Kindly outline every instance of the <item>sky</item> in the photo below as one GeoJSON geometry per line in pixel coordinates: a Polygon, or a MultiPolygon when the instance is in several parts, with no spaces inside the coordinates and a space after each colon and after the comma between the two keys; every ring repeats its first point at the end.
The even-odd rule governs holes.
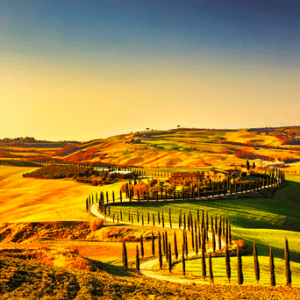
{"type": "Polygon", "coordinates": [[[0,138],[31,137],[44,140],[72,140],[85,141],[149,129],[169,129],[177,127],[212,128],[228,129],[258,127],[300,125],[299,71],[300,27],[300,0],[269,0],[249,1],[169,0],[122,0],[0,0],[0,138]]]}

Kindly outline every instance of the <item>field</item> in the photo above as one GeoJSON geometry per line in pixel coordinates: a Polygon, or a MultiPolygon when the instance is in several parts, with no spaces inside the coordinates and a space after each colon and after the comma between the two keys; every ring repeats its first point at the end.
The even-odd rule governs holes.
{"type": "Polygon", "coordinates": [[[62,179],[53,180],[41,179],[23,178],[21,174],[32,172],[35,168],[28,168],[10,167],[2,166],[0,169],[0,187],[1,199],[0,216],[2,222],[27,222],[66,221],[89,220],[93,217],[86,213],[85,204],[85,200],[89,194],[101,191],[103,188],[108,189],[115,189],[119,192],[121,182],[113,185],[99,187],[95,187],[88,185],[78,183],[70,179],[62,179]]]}
{"type": "MultiPolygon", "coordinates": [[[[216,201],[194,201],[170,203],[151,203],[129,205],[125,203],[121,206],[126,220],[128,211],[136,214],[137,209],[146,216],[147,212],[156,213],[163,210],[165,214],[165,223],[168,224],[168,210],[171,209],[173,215],[172,224],[177,225],[179,211],[195,214],[197,209],[208,211],[209,215],[223,215],[231,222],[233,238],[245,240],[251,252],[253,240],[256,239],[261,270],[261,283],[257,287],[253,275],[253,255],[243,256],[244,286],[239,288],[236,284],[236,257],[231,257],[232,277],[232,285],[227,287],[216,285],[212,287],[199,285],[192,287],[149,279],[135,274],[135,247],[140,243],[127,243],[130,268],[129,274],[123,271],[121,256],[122,248],[120,242],[112,240],[87,241],[74,239],[50,238],[38,238],[21,242],[0,243],[0,247],[7,249],[27,249],[50,248],[71,250],[99,265],[102,269],[100,273],[62,269],[54,266],[45,267],[57,281],[61,278],[78,282],[79,287],[76,296],[69,298],[80,299],[83,292],[90,296],[86,299],[97,299],[107,293],[113,293],[107,298],[120,297],[118,291],[109,292],[111,285],[115,284],[121,287],[129,299],[145,299],[152,295],[163,298],[194,297],[204,292],[208,299],[215,299],[216,295],[220,299],[232,298],[238,295],[242,298],[244,293],[254,296],[258,293],[266,298],[279,299],[288,292],[290,299],[297,299],[298,290],[281,288],[277,289],[266,289],[269,285],[268,253],[271,245],[274,253],[277,286],[285,283],[283,254],[284,238],[288,237],[290,249],[293,287],[300,287],[300,193],[300,176],[288,174],[289,185],[277,191],[268,197],[245,199],[231,199],[216,201]],[[89,282],[89,286],[85,287],[83,281],[89,282]]],[[[2,222],[11,222],[15,223],[24,222],[91,221],[96,219],[85,211],[85,200],[88,195],[108,190],[111,195],[113,189],[117,195],[122,182],[115,184],[99,187],[81,184],[68,179],[60,179],[54,180],[25,178],[21,175],[35,169],[3,166],[0,169],[1,216],[2,222]]],[[[36,275],[31,281],[22,281],[24,285],[16,287],[10,286],[10,291],[0,295],[4,299],[12,299],[13,293],[20,299],[29,292],[32,297],[47,293],[54,299],[63,299],[70,288],[57,289],[40,284],[46,280],[45,272],[36,275]]],[[[11,267],[17,262],[25,273],[34,267],[39,271],[43,263],[10,258],[5,254],[1,254],[0,259],[5,269],[0,282],[10,282],[10,276],[19,276],[19,270],[11,267]]],[[[225,284],[224,258],[213,258],[215,284],[225,284]]],[[[187,264],[186,279],[201,279],[200,260],[189,260],[187,264]]],[[[174,265],[173,276],[182,278],[180,263],[174,265]]],[[[145,242],[146,256],[150,255],[150,241],[145,242]]],[[[134,226],[127,225],[121,226],[115,224],[113,228],[128,228],[132,230],[134,226]]],[[[120,207],[111,206],[111,213],[120,211],[120,207]]],[[[104,229],[108,230],[113,223],[106,221],[104,229]]],[[[158,227],[150,227],[149,230],[157,231],[158,227]]],[[[177,242],[181,243],[181,236],[177,242]]]]}
{"type": "MultiPolygon", "coordinates": [[[[298,191],[300,190],[300,176],[288,176],[289,181],[289,185],[279,190],[270,198],[237,199],[214,201],[197,201],[169,203],[147,203],[131,205],[122,204],[122,209],[126,220],[128,210],[136,216],[137,209],[146,216],[149,210],[150,215],[163,211],[165,216],[165,223],[168,224],[168,210],[171,209],[172,215],[172,224],[178,225],[178,215],[180,211],[188,213],[190,209],[192,213],[195,217],[197,208],[200,210],[208,211],[209,216],[214,214],[225,216],[231,223],[233,237],[237,239],[243,239],[252,252],[253,241],[256,240],[258,251],[262,265],[267,265],[262,269],[264,282],[269,282],[268,264],[269,246],[272,246],[274,256],[278,265],[278,275],[284,264],[283,258],[284,238],[288,238],[289,242],[291,261],[293,261],[292,268],[293,276],[295,285],[300,286],[300,208],[300,195],[298,191]]],[[[223,263],[215,263],[217,266],[216,272],[224,275],[224,259],[215,258],[223,263]]],[[[196,269],[201,270],[194,261],[190,261],[188,267],[191,266],[191,272],[197,275],[196,269]]],[[[252,264],[253,256],[245,258],[245,267],[252,264]]],[[[111,213],[119,214],[120,207],[115,207],[111,206],[111,213]]],[[[249,278],[250,282],[253,282],[253,278],[249,278]]],[[[236,270],[234,263],[232,268],[236,270]]],[[[281,282],[283,277],[281,273],[281,282]]],[[[222,283],[223,279],[218,282],[222,283]]],[[[232,261],[236,261],[233,257],[232,261]]],[[[181,270],[181,266],[177,267],[181,270]]]]}

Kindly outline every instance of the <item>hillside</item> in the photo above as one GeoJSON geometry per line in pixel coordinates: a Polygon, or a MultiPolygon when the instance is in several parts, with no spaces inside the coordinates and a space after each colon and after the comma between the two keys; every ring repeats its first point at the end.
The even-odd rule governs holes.
{"type": "Polygon", "coordinates": [[[103,165],[132,166],[147,168],[208,168],[213,167],[226,169],[231,166],[245,164],[245,160],[255,161],[257,166],[274,164],[296,173],[300,170],[300,127],[280,127],[278,128],[260,128],[233,130],[203,129],[176,129],[164,131],[158,131],[154,130],[138,132],[80,143],[76,142],[57,142],[37,141],[31,138],[9,140],[11,139],[0,140],[0,159],[26,160],[31,162],[84,164],[103,165]]]}
{"type": "Polygon", "coordinates": [[[137,166],[147,168],[207,168],[212,167],[223,168],[227,168],[235,164],[239,165],[244,164],[246,159],[255,161],[257,166],[261,165],[276,164],[282,167],[298,168],[297,162],[300,161],[299,151],[300,147],[294,146],[287,146],[287,140],[295,140],[300,134],[299,128],[292,129],[286,128],[273,132],[258,130],[209,130],[205,129],[191,130],[149,131],[132,133],[89,142],[80,144],[73,148],[74,151],[62,151],[52,156],[53,159],[73,163],[110,164],[122,166],[137,166]]]}

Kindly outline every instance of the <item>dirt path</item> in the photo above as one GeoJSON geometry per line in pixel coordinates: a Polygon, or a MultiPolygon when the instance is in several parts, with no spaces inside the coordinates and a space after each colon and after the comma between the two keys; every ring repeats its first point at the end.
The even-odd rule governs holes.
{"type": "MultiPolygon", "coordinates": [[[[175,278],[171,276],[163,275],[158,274],[154,271],[153,270],[156,265],[158,265],[158,259],[154,259],[140,264],[140,273],[145,276],[161,280],[184,284],[195,284],[193,283],[202,284],[208,284],[210,283],[205,281],[199,280],[193,280],[187,279],[175,278]]],[[[112,222],[114,220],[113,219],[98,212],[98,204],[93,204],[90,208],[93,215],[100,218],[105,219],[112,222]]],[[[119,223],[123,224],[127,224],[139,226],[143,226],[139,223],[132,223],[125,221],[119,221],[119,223]]],[[[195,252],[193,253],[189,253],[189,257],[196,257],[196,253],[195,252]]],[[[212,234],[208,231],[208,235],[210,239],[212,238],[212,234]]],[[[221,239],[221,247],[225,246],[225,244],[221,239]]],[[[214,250],[211,248],[206,250],[208,251],[206,252],[211,252],[214,250]]],[[[172,257],[172,261],[176,261],[175,255],[173,256],[172,257]]],[[[152,227],[152,225],[150,224],[144,224],[144,226],[147,226],[152,227]]],[[[179,229],[179,226],[172,226],[172,228],[176,228],[179,229]]],[[[216,244],[218,244],[218,238],[216,235],[216,244]]],[[[162,227],[162,225],[154,225],[157,227],[162,227]]],[[[165,225],[164,227],[166,228],[170,228],[171,227],[165,225]]]]}

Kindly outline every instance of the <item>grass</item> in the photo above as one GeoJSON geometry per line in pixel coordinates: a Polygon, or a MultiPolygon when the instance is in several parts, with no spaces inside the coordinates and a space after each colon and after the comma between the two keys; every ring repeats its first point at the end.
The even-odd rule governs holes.
{"type": "MultiPolygon", "coordinates": [[[[150,214],[150,224],[152,219],[151,214],[155,214],[157,221],[157,211],[164,211],[165,224],[169,225],[168,216],[168,210],[171,209],[172,215],[172,224],[178,225],[178,215],[180,211],[188,213],[190,209],[194,217],[198,207],[201,216],[201,210],[208,211],[209,216],[214,214],[225,216],[231,223],[233,237],[237,239],[244,239],[251,252],[253,242],[255,239],[262,264],[268,261],[269,247],[272,246],[274,256],[278,265],[278,273],[282,272],[283,258],[284,240],[285,236],[289,241],[290,255],[294,271],[293,275],[300,287],[300,221],[300,176],[288,176],[289,185],[279,190],[270,198],[237,199],[227,200],[201,202],[197,201],[181,202],[159,202],[129,205],[124,204],[122,207],[124,213],[124,220],[126,220],[128,210],[135,214],[137,209],[146,217],[149,210],[150,214]]],[[[253,259],[252,254],[245,259],[245,271],[253,259]]],[[[111,213],[115,212],[118,213],[121,207],[111,207],[111,213]]],[[[278,284],[283,280],[279,279],[278,284]]]]}
{"type": "MultiPolygon", "coordinates": [[[[214,280],[215,284],[224,284],[228,283],[226,275],[225,257],[216,257],[212,259],[214,280]]],[[[244,282],[243,284],[255,286],[257,284],[254,271],[253,256],[242,256],[242,263],[244,282]]],[[[196,280],[202,280],[202,274],[201,259],[186,260],[186,278],[196,280]]],[[[269,258],[265,256],[259,256],[260,272],[260,285],[270,286],[269,258]]],[[[285,273],[285,267],[284,260],[277,258],[274,259],[275,267],[275,271],[276,285],[284,286],[286,282],[285,273]]],[[[291,262],[292,280],[292,285],[300,288],[300,263],[291,262]]],[[[237,284],[237,257],[230,257],[231,271],[231,284],[237,284]]],[[[182,274],[182,262],[175,264],[174,269],[174,273],[182,274]]],[[[208,264],[208,260],[206,257],[207,274],[206,281],[209,281],[208,264]]],[[[177,277],[183,278],[183,274],[177,277]]]]}

